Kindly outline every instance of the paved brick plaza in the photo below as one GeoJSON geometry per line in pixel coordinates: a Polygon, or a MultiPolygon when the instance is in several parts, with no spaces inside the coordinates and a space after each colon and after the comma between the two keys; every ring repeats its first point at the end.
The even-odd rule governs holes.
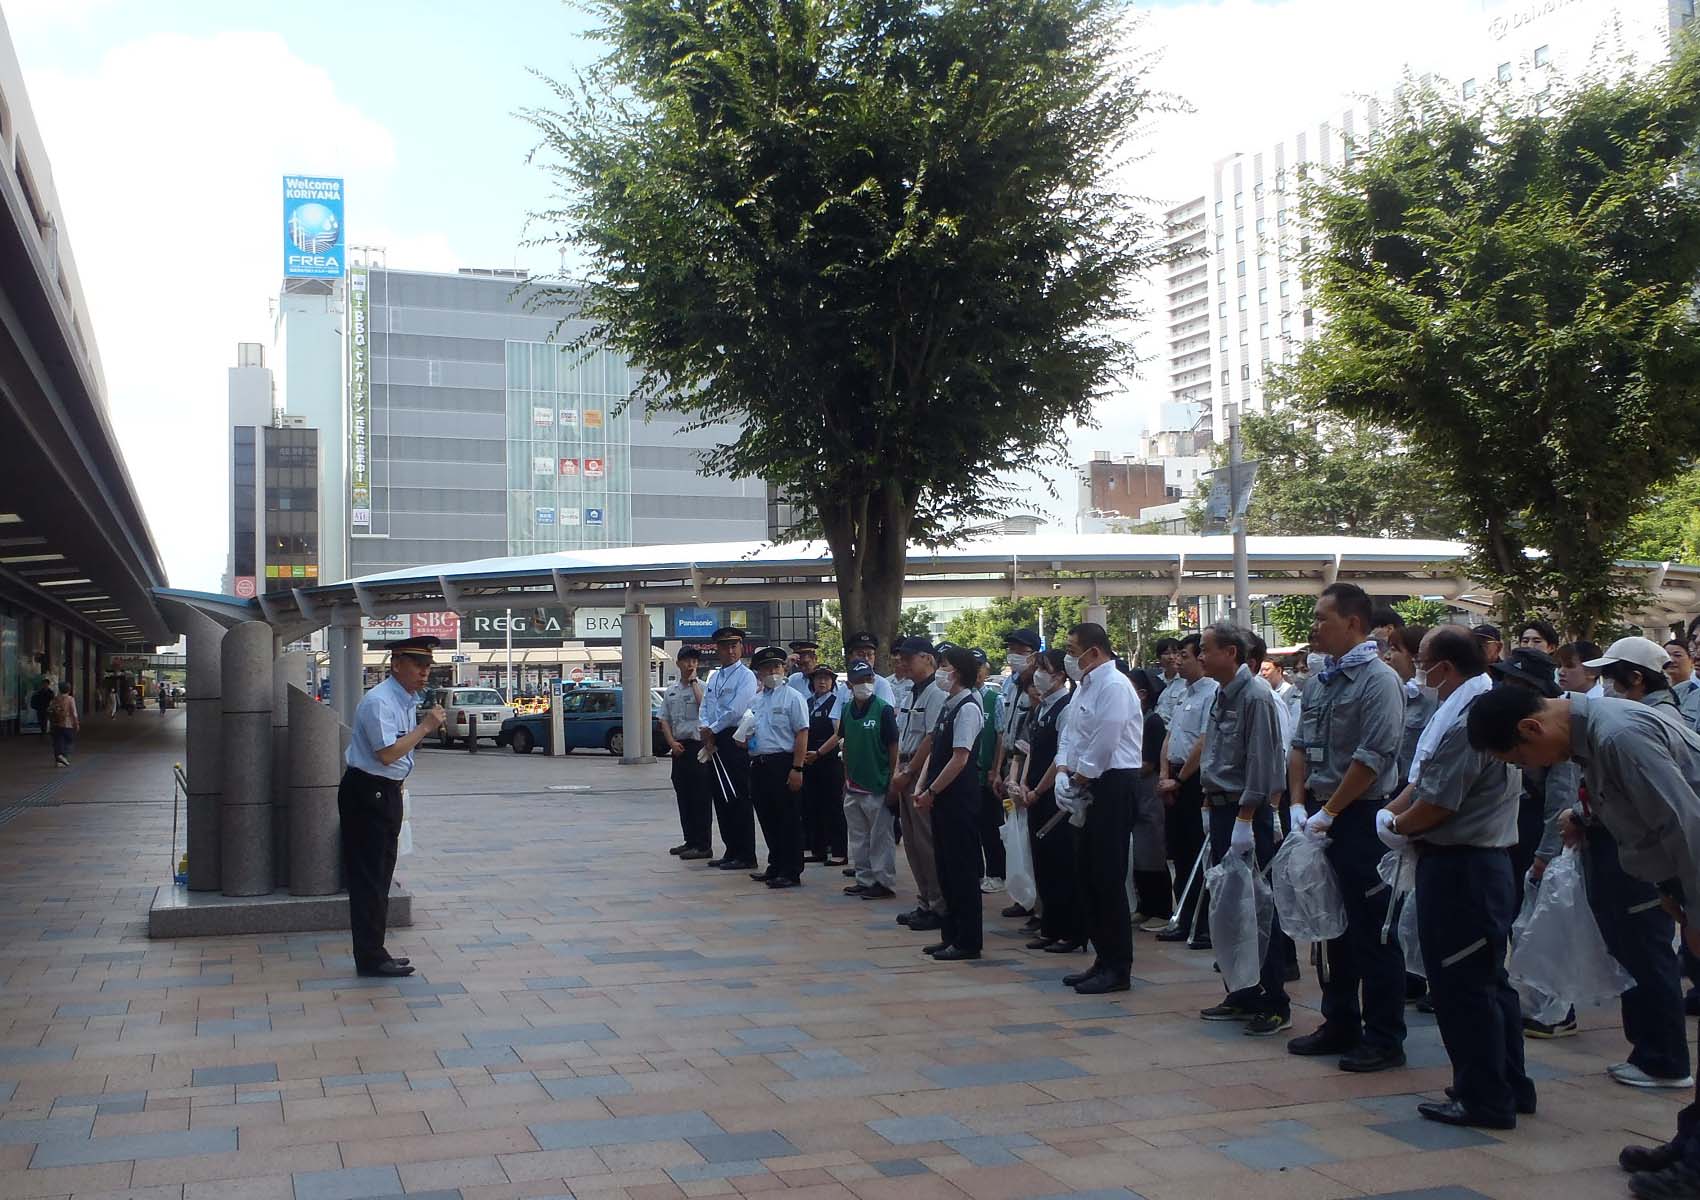
{"type": "MultiPolygon", "coordinates": [[[[1139,939],[1131,995],[1081,998],[1054,982],[1079,961],[1025,951],[1010,922],[991,918],[986,961],[933,966],[892,918],[899,906],[843,898],[838,871],[810,867],[803,890],[784,894],[665,855],[679,833],[664,767],[620,768],[600,754],[561,759],[423,751],[413,782],[419,852],[401,865],[420,923],[390,940],[421,972],[402,983],[355,979],[341,933],[150,943],[144,937],[146,905],[167,867],[170,761],[181,754],[182,712],[91,723],[74,771],[53,773],[45,746],[0,742],[0,1100],[0,1198],[134,1196],[141,1200],[345,1200],[425,1192],[434,1200],[553,1196],[658,1198],[791,1190],[802,1200],[1073,1196],[1192,1200],[1374,1196],[1584,1198],[1627,1194],[1613,1161],[1620,1144],[1669,1131],[1680,1098],[1630,1092],[1601,1073],[1625,1052],[1612,1012],[1585,1013],[1583,1037],[1529,1047],[1542,1111],[1508,1135],[1449,1129],[1416,1118],[1413,1093],[1436,1094],[1450,1079],[1431,1019],[1412,1014],[1411,1070],[1357,1078],[1193,1015],[1221,994],[1207,956],[1139,939]]],[[[1313,1027],[1316,987],[1297,986],[1296,1031],[1313,1027]]]]}

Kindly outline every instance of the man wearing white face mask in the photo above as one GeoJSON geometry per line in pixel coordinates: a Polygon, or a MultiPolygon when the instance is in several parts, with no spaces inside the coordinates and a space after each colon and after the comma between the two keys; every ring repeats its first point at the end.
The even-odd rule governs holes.
{"type": "Polygon", "coordinates": [[[809,722],[802,696],[786,685],[786,653],[778,647],[765,647],[752,658],[760,689],[751,705],[755,721],[749,744],[752,800],[769,850],[766,871],[750,877],[775,889],[799,886],[803,869],[803,840],[802,791],[809,722]]]}
{"type": "Polygon", "coordinates": [[[837,736],[822,749],[842,748],[845,770],[844,806],[850,860],[856,882],[844,888],[845,894],[870,900],[893,898],[895,875],[895,826],[884,801],[898,763],[898,730],[892,707],[876,695],[875,672],[870,664],[858,660],[849,665],[848,680],[852,700],[840,713],[837,736]]]}
{"type": "Polygon", "coordinates": [[[1030,709],[1030,702],[1020,681],[1039,649],[1039,639],[1035,631],[1017,628],[1005,636],[1006,665],[1010,668],[999,685],[998,725],[1000,741],[992,765],[991,778],[994,794],[1000,799],[1005,798],[1009,760],[1015,753],[1015,745],[1030,709]]]}
{"type": "Polygon", "coordinates": [[[944,902],[936,867],[931,813],[917,809],[913,798],[930,749],[930,736],[945,702],[945,690],[935,685],[938,650],[924,637],[901,638],[894,648],[898,672],[911,684],[906,695],[901,693],[897,716],[899,731],[899,768],[892,781],[890,793],[901,820],[903,848],[917,886],[918,902],[914,910],[898,914],[897,922],[919,932],[940,929],[944,902]]]}

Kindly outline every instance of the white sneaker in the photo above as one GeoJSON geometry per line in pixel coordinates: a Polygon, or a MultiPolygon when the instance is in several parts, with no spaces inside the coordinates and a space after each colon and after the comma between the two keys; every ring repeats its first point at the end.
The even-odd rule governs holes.
{"type": "Polygon", "coordinates": [[[1639,1068],[1627,1062],[1610,1065],[1607,1072],[1614,1081],[1627,1086],[1650,1089],[1689,1089],[1694,1087],[1694,1078],[1692,1074],[1682,1078],[1661,1078],[1651,1076],[1639,1068]]]}
{"type": "Polygon", "coordinates": [[[1000,877],[986,877],[981,880],[980,889],[984,894],[995,894],[1001,892],[1005,889],[1005,881],[1000,877]]]}

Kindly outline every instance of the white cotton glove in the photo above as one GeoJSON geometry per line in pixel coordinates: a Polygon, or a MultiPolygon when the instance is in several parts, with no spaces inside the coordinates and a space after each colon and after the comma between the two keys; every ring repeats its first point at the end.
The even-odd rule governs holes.
{"type": "Polygon", "coordinates": [[[741,744],[746,744],[753,733],[756,719],[753,710],[746,710],[733,735],[735,741],[741,744]]]}
{"type": "Polygon", "coordinates": [[[1321,840],[1327,837],[1330,831],[1334,819],[1325,806],[1315,814],[1308,817],[1302,827],[1309,836],[1317,840],[1321,840]]]}
{"type": "Polygon", "coordinates": [[[1396,832],[1394,828],[1395,814],[1385,808],[1378,811],[1376,818],[1377,835],[1390,850],[1400,851],[1409,844],[1409,838],[1396,832]]]}
{"type": "Polygon", "coordinates": [[[710,747],[704,744],[699,750],[697,754],[697,758],[700,764],[707,764],[712,754],[710,747]]]}
{"type": "Polygon", "coordinates": [[[1307,826],[1307,814],[1302,804],[1295,803],[1288,811],[1288,835],[1305,833],[1307,826]]]}
{"type": "Polygon", "coordinates": [[[1230,848],[1232,852],[1250,855],[1254,848],[1254,839],[1253,822],[1236,817],[1230,841],[1230,848]]]}

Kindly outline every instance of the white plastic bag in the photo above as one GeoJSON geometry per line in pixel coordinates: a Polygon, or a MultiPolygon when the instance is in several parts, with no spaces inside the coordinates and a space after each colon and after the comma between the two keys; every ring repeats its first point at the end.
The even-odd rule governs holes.
{"type": "Polygon", "coordinates": [[[999,828],[1006,855],[1005,886],[1012,900],[1026,909],[1032,909],[1037,899],[1037,893],[1026,809],[1017,807],[999,828]]]}
{"type": "Polygon", "coordinates": [[[1426,977],[1418,935],[1418,924],[1416,892],[1412,891],[1405,896],[1397,924],[1398,939],[1404,953],[1406,973],[1426,977]]]}
{"type": "MultiPolygon", "coordinates": [[[[1546,1025],[1556,1025],[1567,1017],[1570,1006],[1558,998],[1518,980],[1513,979],[1513,984],[1519,996],[1521,1013],[1527,1019],[1546,1025]]],[[[1525,884],[1521,908],[1511,930],[1511,944],[1513,948],[1521,941],[1535,910],[1539,893],[1539,880],[1528,880],[1525,884]]]]}
{"type": "Polygon", "coordinates": [[[1412,910],[1412,932],[1415,933],[1414,897],[1416,881],[1417,852],[1414,846],[1408,844],[1400,849],[1387,851],[1378,862],[1378,874],[1390,891],[1387,912],[1381,932],[1381,939],[1384,944],[1401,939],[1402,933],[1395,929],[1395,923],[1400,920],[1403,909],[1407,907],[1412,910]]]}
{"type": "Polygon", "coordinates": [[[1275,907],[1280,916],[1283,931],[1297,941],[1321,942],[1342,936],[1346,930],[1347,918],[1337,875],[1326,857],[1326,841],[1300,836],[1290,836],[1284,839],[1271,864],[1271,880],[1275,907]]]}
{"type": "Polygon", "coordinates": [[[404,857],[412,854],[414,849],[411,825],[411,808],[410,795],[407,789],[402,788],[402,820],[398,837],[397,850],[398,857],[404,857]]]}
{"type": "Polygon", "coordinates": [[[1204,872],[1210,898],[1209,921],[1217,966],[1230,993],[1258,984],[1269,941],[1274,913],[1273,894],[1247,854],[1230,852],[1223,860],[1204,872]]]}
{"type": "MultiPolygon", "coordinates": [[[[1550,1003],[1541,1006],[1547,1014],[1556,1011],[1561,1018],[1570,1007],[1592,1007],[1610,1002],[1636,984],[1627,971],[1609,954],[1587,902],[1579,854],[1569,847],[1548,865],[1532,902],[1513,928],[1514,946],[1509,959],[1509,976],[1528,999],[1550,998],[1550,1003]]],[[[1525,1012],[1551,1024],[1549,1017],[1525,1012]]]]}

